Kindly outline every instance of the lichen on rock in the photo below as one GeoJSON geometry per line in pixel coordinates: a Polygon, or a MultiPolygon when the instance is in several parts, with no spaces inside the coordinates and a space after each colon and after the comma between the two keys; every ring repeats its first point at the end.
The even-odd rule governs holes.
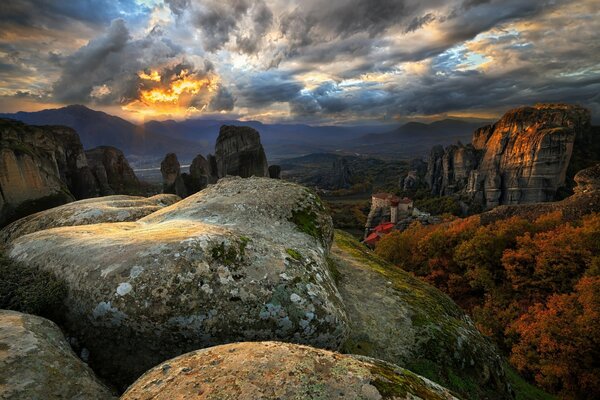
{"type": "Polygon", "coordinates": [[[123,396],[121,400],[138,400],[183,398],[188,399],[256,399],[275,400],[360,399],[364,400],[419,399],[445,400],[456,399],[448,390],[422,377],[388,363],[364,357],[351,356],[294,344],[273,342],[235,343],[192,352],[170,360],[150,370],[131,386],[123,396]]]}

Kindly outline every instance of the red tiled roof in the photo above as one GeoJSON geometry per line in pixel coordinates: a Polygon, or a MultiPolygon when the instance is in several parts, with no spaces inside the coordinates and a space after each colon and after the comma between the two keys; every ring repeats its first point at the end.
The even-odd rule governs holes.
{"type": "Polygon", "coordinates": [[[399,202],[403,204],[411,204],[413,202],[412,199],[408,198],[404,197],[406,198],[400,199],[399,198],[399,202]]]}
{"type": "Polygon", "coordinates": [[[388,222],[389,223],[384,223],[377,226],[373,228],[373,232],[380,232],[387,233],[393,229],[395,225],[394,223],[388,222]]]}
{"type": "Polygon", "coordinates": [[[382,193],[377,193],[372,195],[373,198],[383,199],[384,200],[388,199],[393,196],[394,195],[392,195],[388,193],[380,192],[382,193]]]}
{"type": "Polygon", "coordinates": [[[366,243],[370,245],[375,245],[380,239],[380,237],[378,233],[374,232],[367,236],[367,238],[363,241],[366,243]]]}

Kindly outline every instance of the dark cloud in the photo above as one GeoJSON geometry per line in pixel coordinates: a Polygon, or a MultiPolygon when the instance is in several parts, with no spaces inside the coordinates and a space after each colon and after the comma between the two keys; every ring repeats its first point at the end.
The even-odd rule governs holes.
{"type": "Polygon", "coordinates": [[[183,49],[164,37],[158,31],[153,31],[142,39],[132,40],[128,30],[123,20],[115,20],[106,32],[63,60],[62,74],[52,87],[55,100],[67,103],[126,104],[139,98],[140,91],[169,86],[174,77],[185,75],[195,79],[204,79],[213,68],[212,63],[206,61],[201,69],[187,61],[183,49]],[[161,76],[159,81],[140,78],[139,73],[145,73],[149,75],[156,70],[161,76]]]}
{"type": "Polygon", "coordinates": [[[209,106],[209,111],[231,111],[234,107],[235,99],[231,92],[226,88],[221,85],[218,86],[217,92],[210,101],[209,106]]]}
{"type": "Polygon", "coordinates": [[[265,71],[250,76],[240,77],[236,84],[237,92],[240,96],[244,106],[255,108],[278,102],[287,102],[296,97],[303,88],[302,84],[297,81],[289,74],[273,71],[265,71]]]}

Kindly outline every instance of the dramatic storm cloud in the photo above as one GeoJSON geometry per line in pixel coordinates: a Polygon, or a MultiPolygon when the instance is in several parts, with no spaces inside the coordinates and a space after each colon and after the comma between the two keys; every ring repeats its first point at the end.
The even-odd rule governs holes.
{"type": "Polygon", "coordinates": [[[600,29],[600,11],[595,0],[541,0],[537,1],[505,0],[307,0],[300,2],[285,0],[144,0],[94,1],[7,0],[0,5],[0,107],[7,111],[40,108],[49,105],[83,103],[135,119],[198,116],[222,113],[250,119],[336,123],[442,117],[448,115],[468,117],[493,117],[512,106],[541,102],[575,102],[591,108],[597,121],[600,117],[600,43],[596,34],[600,29]]]}

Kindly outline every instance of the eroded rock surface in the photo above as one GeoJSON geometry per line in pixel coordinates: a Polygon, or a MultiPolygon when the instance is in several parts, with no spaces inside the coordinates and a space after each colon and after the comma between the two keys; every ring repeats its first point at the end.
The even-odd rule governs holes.
{"type": "Polygon", "coordinates": [[[577,193],[583,193],[600,192],[600,164],[585,169],[580,171],[575,175],[574,180],[576,184],[575,191],[577,193]]]}
{"type": "Polygon", "coordinates": [[[435,288],[411,276],[404,271],[380,259],[349,235],[341,231],[336,231],[331,257],[337,268],[340,278],[337,285],[347,310],[350,326],[350,337],[343,347],[344,352],[359,354],[384,360],[403,367],[427,377],[470,399],[511,399],[511,391],[507,382],[501,359],[492,343],[481,335],[470,319],[451,299],[435,288]]]}
{"type": "Polygon", "coordinates": [[[260,141],[260,134],[252,127],[223,125],[220,129],[215,148],[215,155],[219,178],[229,175],[244,177],[244,178],[253,176],[262,177],[269,177],[268,166],[265,152],[260,141]]]}
{"type": "Polygon", "coordinates": [[[188,193],[184,179],[181,174],[180,168],[180,164],[175,153],[168,153],[162,161],[160,168],[163,180],[163,193],[175,194],[181,197],[186,197],[188,193]]]}
{"type": "Polygon", "coordinates": [[[94,176],[88,166],[79,137],[75,131],[67,127],[51,126],[37,127],[6,119],[0,119],[0,226],[32,213],[72,201],[76,198],[86,198],[98,195],[98,190],[94,176]]]}
{"type": "Polygon", "coordinates": [[[272,342],[236,343],[192,352],[168,361],[150,370],[131,386],[123,396],[122,400],[221,399],[252,400],[256,399],[273,400],[322,399],[374,400],[391,399],[455,399],[448,390],[426,379],[401,368],[374,359],[344,355],[300,345],[272,342]]]}
{"type": "Polygon", "coordinates": [[[149,368],[164,360],[191,350],[235,341],[278,340],[311,344],[319,347],[336,349],[347,336],[345,312],[327,264],[326,257],[333,235],[331,219],[315,194],[297,184],[266,178],[232,178],[226,178],[198,193],[135,222],[113,223],[54,228],[29,234],[11,242],[6,253],[12,258],[54,273],[69,286],[65,318],[67,331],[90,351],[90,362],[99,374],[120,385],[128,384],[149,368]]]}
{"type": "Polygon", "coordinates": [[[12,311],[0,310],[0,397],[4,399],[21,400],[43,399],[48,400],[62,399],[97,400],[117,399],[94,375],[90,368],[74,354],[59,328],[51,321],[38,317],[12,311]]]}
{"type": "Polygon", "coordinates": [[[130,166],[122,151],[112,146],[101,146],[93,149],[87,150],[85,152],[88,164],[97,180],[101,195],[104,196],[115,194],[126,194],[138,192],[140,184],[133,170],[130,166]]]}
{"type": "Polygon", "coordinates": [[[84,225],[113,222],[126,222],[135,221],[165,207],[173,204],[180,200],[178,196],[170,194],[160,194],[149,198],[132,196],[116,195],[77,201],[27,216],[12,223],[0,231],[0,245],[6,244],[19,237],[35,232],[58,227],[84,225]]]}
{"type": "Polygon", "coordinates": [[[574,146],[587,146],[593,142],[590,111],[577,106],[562,104],[539,104],[532,107],[522,107],[509,111],[495,124],[478,129],[473,135],[472,146],[451,146],[442,152],[439,147],[432,150],[427,176],[427,180],[432,193],[439,195],[462,193],[488,208],[503,205],[531,203],[551,201],[555,199],[558,189],[567,186],[566,177],[574,146]]]}

